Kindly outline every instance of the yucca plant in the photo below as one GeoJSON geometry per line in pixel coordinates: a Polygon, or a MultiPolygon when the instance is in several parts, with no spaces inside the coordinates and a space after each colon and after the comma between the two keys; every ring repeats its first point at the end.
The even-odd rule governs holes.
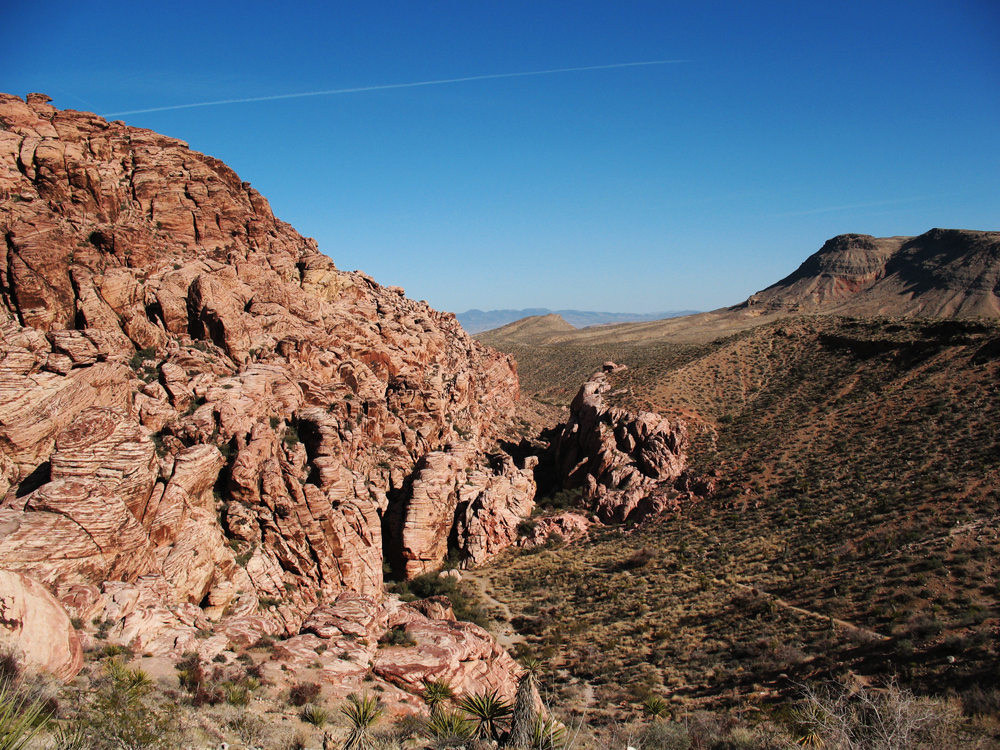
{"type": "Polygon", "coordinates": [[[46,723],[48,718],[44,711],[43,703],[39,701],[30,702],[25,698],[19,695],[10,683],[0,683],[0,750],[20,750],[25,747],[46,723]]]}
{"type": "Polygon", "coordinates": [[[527,748],[532,739],[532,735],[535,725],[539,720],[538,707],[541,701],[537,689],[537,684],[541,669],[541,662],[536,659],[529,657],[522,661],[524,671],[519,680],[513,710],[509,745],[516,748],[527,748]]]}
{"type": "Polygon", "coordinates": [[[93,747],[91,741],[83,727],[79,725],[59,725],[53,733],[54,750],[89,750],[93,747]]]}
{"type": "Polygon", "coordinates": [[[231,705],[240,706],[247,706],[251,701],[250,690],[245,685],[233,684],[224,684],[223,688],[226,702],[231,705]]]}
{"type": "Polygon", "coordinates": [[[351,726],[351,730],[344,745],[344,750],[375,750],[377,743],[371,729],[374,724],[384,714],[384,709],[376,697],[366,694],[359,696],[353,693],[348,696],[348,703],[341,708],[341,712],[346,716],[351,726]]]}
{"type": "Polygon", "coordinates": [[[565,726],[550,716],[546,718],[537,717],[532,728],[531,741],[531,747],[536,750],[561,750],[567,743],[567,730],[565,726]]]}
{"type": "Polygon", "coordinates": [[[310,703],[303,708],[300,714],[300,718],[307,723],[317,727],[321,727],[325,725],[329,718],[329,711],[325,708],[314,703],[310,703]]]}
{"type": "Polygon", "coordinates": [[[663,718],[669,714],[669,705],[664,699],[654,693],[650,693],[642,700],[642,709],[645,714],[653,718],[663,718]]]}
{"type": "Polygon", "coordinates": [[[459,703],[459,707],[471,716],[475,725],[474,736],[483,739],[490,739],[499,741],[503,722],[511,715],[512,709],[510,703],[498,695],[496,690],[491,692],[465,696],[459,703]]]}
{"type": "Polygon", "coordinates": [[[439,710],[441,704],[453,698],[454,692],[449,683],[445,680],[428,679],[423,681],[424,689],[422,695],[424,701],[431,709],[432,714],[439,710]]]}

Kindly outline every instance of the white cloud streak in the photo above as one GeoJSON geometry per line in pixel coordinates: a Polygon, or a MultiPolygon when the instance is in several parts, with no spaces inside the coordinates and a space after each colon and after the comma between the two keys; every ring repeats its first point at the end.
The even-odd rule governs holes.
{"type": "Polygon", "coordinates": [[[100,116],[107,118],[129,115],[231,104],[260,102],[320,96],[417,87],[496,79],[532,76],[644,66],[672,64],[687,62],[686,60],[659,60],[652,61],[624,63],[512,73],[505,73],[416,82],[368,86],[321,91],[213,101],[184,104],[108,113],[100,116]]]}

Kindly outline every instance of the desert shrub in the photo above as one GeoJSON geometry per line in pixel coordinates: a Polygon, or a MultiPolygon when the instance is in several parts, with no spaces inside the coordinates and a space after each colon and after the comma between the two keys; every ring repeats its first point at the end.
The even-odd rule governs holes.
{"type": "Polygon", "coordinates": [[[453,747],[463,745],[473,736],[474,725],[465,715],[457,711],[438,710],[433,712],[422,728],[422,733],[433,741],[433,746],[437,748],[453,747]]]}
{"type": "Polygon", "coordinates": [[[977,685],[961,693],[962,713],[967,716],[1000,716],[1000,690],[994,688],[987,691],[977,685]]]}
{"type": "Polygon", "coordinates": [[[21,675],[21,668],[20,663],[14,648],[6,645],[0,649],[0,684],[6,685],[11,684],[18,680],[21,675]]]}
{"type": "Polygon", "coordinates": [[[864,688],[852,693],[840,688],[806,688],[794,729],[799,744],[856,750],[929,750],[952,746],[946,738],[952,728],[953,719],[944,705],[930,699],[919,698],[892,682],[882,691],[864,688]]]}
{"type": "Polygon", "coordinates": [[[195,652],[186,652],[175,666],[178,673],[178,678],[181,686],[191,692],[195,692],[205,679],[206,677],[199,655],[195,652]]]}
{"type": "Polygon", "coordinates": [[[944,624],[937,619],[924,616],[915,618],[909,625],[906,630],[907,634],[912,638],[921,639],[927,639],[939,635],[944,629],[944,624]]]}
{"type": "Polygon", "coordinates": [[[416,641],[408,634],[404,625],[398,625],[391,628],[379,638],[378,643],[381,646],[396,646],[411,647],[416,645],[416,641]]]}
{"type": "Polygon", "coordinates": [[[156,352],[155,347],[153,347],[137,350],[134,356],[130,360],[129,364],[133,370],[138,370],[146,359],[151,360],[155,358],[156,352]]]}
{"type": "Polygon", "coordinates": [[[624,570],[631,570],[643,568],[656,558],[656,550],[650,547],[643,547],[632,554],[621,563],[620,567],[624,570]]]}
{"type": "Polygon", "coordinates": [[[537,501],[537,506],[543,510],[554,511],[565,510],[575,507],[581,497],[581,493],[577,490],[557,490],[537,501]]]}
{"type": "Polygon", "coordinates": [[[247,711],[241,711],[232,718],[226,722],[226,726],[237,734],[243,744],[250,747],[258,746],[267,736],[267,724],[262,718],[247,711]]]}
{"type": "Polygon", "coordinates": [[[691,737],[686,728],[682,725],[664,721],[654,721],[643,729],[638,738],[642,750],[690,750],[692,743],[691,737]]]}
{"type": "Polygon", "coordinates": [[[199,707],[207,705],[214,706],[226,701],[227,695],[223,687],[206,680],[199,684],[194,692],[192,703],[195,707],[199,707]]]}
{"type": "Polygon", "coordinates": [[[723,721],[719,715],[706,711],[694,711],[687,720],[686,730],[690,738],[690,745],[693,750],[707,750],[714,747],[724,730],[723,721]]]}
{"type": "Polygon", "coordinates": [[[151,678],[141,669],[130,669],[118,661],[110,661],[105,668],[105,672],[97,682],[94,697],[81,718],[83,729],[88,737],[90,750],[148,750],[177,747],[180,739],[176,704],[163,700],[156,694],[151,678]]]}
{"type": "Polygon", "coordinates": [[[309,682],[295,684],[290,688],[288,702],[293,706],[300,707],[304,706],[308,703],[314,702],[319,695],[321,689],[319,683],[309,682]]]}
{"type": "Polygon", "coordinates": [[[437,596],[445,596],[451,602],[456,619],[474,623],[484,628],[488,627],[488,616],[474,597],[468,594],[458,581],[450,577],[441,577],[435,572],[429,572],[416,577],[408,581],[395,583],[390,589],[394,592],[400,594],[403,600],[421,599],[437,596]]]}

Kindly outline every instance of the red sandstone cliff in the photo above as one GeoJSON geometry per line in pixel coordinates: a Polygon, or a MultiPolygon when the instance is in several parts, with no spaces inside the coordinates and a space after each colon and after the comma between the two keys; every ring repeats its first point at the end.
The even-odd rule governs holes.
{"type": "Polygon", "coordinates": [[[266,200],[219,160],[190,150],[184,142],[85,113],[55,110],[42,95],[0,96],[0,224],[5,238],[0,287],[0,566],[44,585],[75,618],[112,617],[121,640],[166,653],[183,651],[197,629],[213,622],[219,651],[263,633],[296,633],[322,602],[350,592],[378,609],[385,562],[410,575],[435,567],[448,553],[449,536],[466,562],[482,562],[512,542],[517,521],[532,510],[532,474],[506,456],[485,453],[510,421],[519,390],[513,360],[472,340],[451,316],[358,273],[342,272],[307,239],[273,216],[266,200]]]}

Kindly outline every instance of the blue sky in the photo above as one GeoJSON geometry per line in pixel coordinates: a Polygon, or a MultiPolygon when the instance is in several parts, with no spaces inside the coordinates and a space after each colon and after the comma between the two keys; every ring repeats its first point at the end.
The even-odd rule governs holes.
{"type": "Polygon", "coordinates": [[[22,96],[37,91],[53,96],[55,106],[107,114],[196,103],[492,75],[666,60],[679,62],[166,110],[114,117],[188,141],[192,148],[219,157],[268,197],[276,214],[318,243],[342,270],[359,269],[443,310],[538,307],[635,312],[713,308],[736,303],[790,272],[829,237],[852,231],[880,236],[921,234],[933,227],[1000,230],[1000,4],[993,0],[882,2],[505,2],[129,3],[31,1],[4,4],[0,22],[7,31],[0,53],[0,90],[22,96]]]}

